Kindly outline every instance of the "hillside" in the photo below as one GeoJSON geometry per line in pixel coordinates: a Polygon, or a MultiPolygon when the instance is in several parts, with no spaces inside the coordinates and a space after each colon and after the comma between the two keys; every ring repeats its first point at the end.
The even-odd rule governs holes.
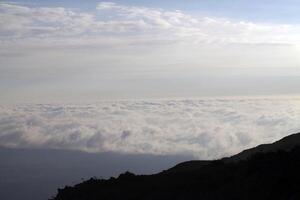
{"type": "Polygon", "coordinates": [[[300,199],[299,181],[300,179],[300,134],[294,134],[272,144],[262,145],[242,152],[232,157],[213,161],[191,161],[179,164],[170,169],[154,175],[135,175],[129,172],[122,174],[117,178],[111,178],[107,180],[93,178],[71,187],[67,187],[59,190],[54,200],[73,200],[120,199],[124,200],[135,199],[201,199],[205,200],[208,199],[218,200],[225,199],[237,200],[244,199],[300,199]]]}

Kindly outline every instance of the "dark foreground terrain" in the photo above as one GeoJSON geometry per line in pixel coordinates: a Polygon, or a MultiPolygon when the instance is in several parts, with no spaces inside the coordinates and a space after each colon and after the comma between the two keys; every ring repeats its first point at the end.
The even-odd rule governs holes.
{"type": "Polygon", "coordinates": [[[133,200],[182,199],[223,200],[226,199],[234,200],[249,199],[249,200],[266,199],[275,200],[273,199],[292,200],[300,199],[300,134],[294,134],[272,144],[262,145],[242,152],[232,157],[213,161],[191,161],[180,164],[170,169],[154,175],[135,175],[129,172],[122,174],[117,178],[111,178],[107,180],[93,178],[71,187],[67,187],[59,190],[54,200],[108,200],[112,199],[125,200],[133,200]]]}

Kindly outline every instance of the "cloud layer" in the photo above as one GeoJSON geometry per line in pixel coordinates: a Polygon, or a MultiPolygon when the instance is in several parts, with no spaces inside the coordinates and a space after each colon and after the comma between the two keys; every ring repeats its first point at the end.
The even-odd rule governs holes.
{"type": "Polygon", "coordinates": [[[104,102],[85,105],[81,104],[73,105],[56,104],[24,105],[0,108],[0,145],[5,147],[24,148],[45,148],[74,149],[92,152],[103,152],[110,151],[115,152],[141,154],[146,153],[162,155],[185,154],[191,154],[202,159],[211,159],[233,154],[250,147],[263,143],[274,141],[282,137],[300,130],[300,99],[268,99],[225,98],[219,99],[143,101],[124,101],[104,102]]]}

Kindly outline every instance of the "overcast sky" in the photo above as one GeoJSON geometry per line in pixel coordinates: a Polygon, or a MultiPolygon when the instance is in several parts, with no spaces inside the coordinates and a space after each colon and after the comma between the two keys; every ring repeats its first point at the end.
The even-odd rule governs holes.
{"type": "Polygon", "coordinates": [[[237,0],[219,1],[213,0],[167,1],[112,1],[108,2],[75,0],[24,1],[0,1],[0,102],[37,102],[137,98],[161,98],[176,97],[266,95],[297,95],[300,84],[300,33],[299,16],[300,2],[293,0],[278,1],[257,0],[251,1],[237,0]]]}

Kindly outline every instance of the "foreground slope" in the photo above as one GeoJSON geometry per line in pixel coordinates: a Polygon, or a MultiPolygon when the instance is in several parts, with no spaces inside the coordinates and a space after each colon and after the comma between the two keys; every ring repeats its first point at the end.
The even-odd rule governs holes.
{"type": "Polygon", "coordinates": [[[255,148],[245,151],[232,157],[214,161],[192,161],[180,164],[170,169],[154,175],[143,175],[137,176],[128,172],[120,175],[117,179],[113,178],[106,180],[92,179],[71,187],[67,187],[60,189],[54,200],[71,200],[122,199],[122,200],[137,199],[214,199],[212,200],[225,199],[237,200],[244,199],[300,199],[300,134],[294,134],[272,144],[259,146],[255,148]]]}

